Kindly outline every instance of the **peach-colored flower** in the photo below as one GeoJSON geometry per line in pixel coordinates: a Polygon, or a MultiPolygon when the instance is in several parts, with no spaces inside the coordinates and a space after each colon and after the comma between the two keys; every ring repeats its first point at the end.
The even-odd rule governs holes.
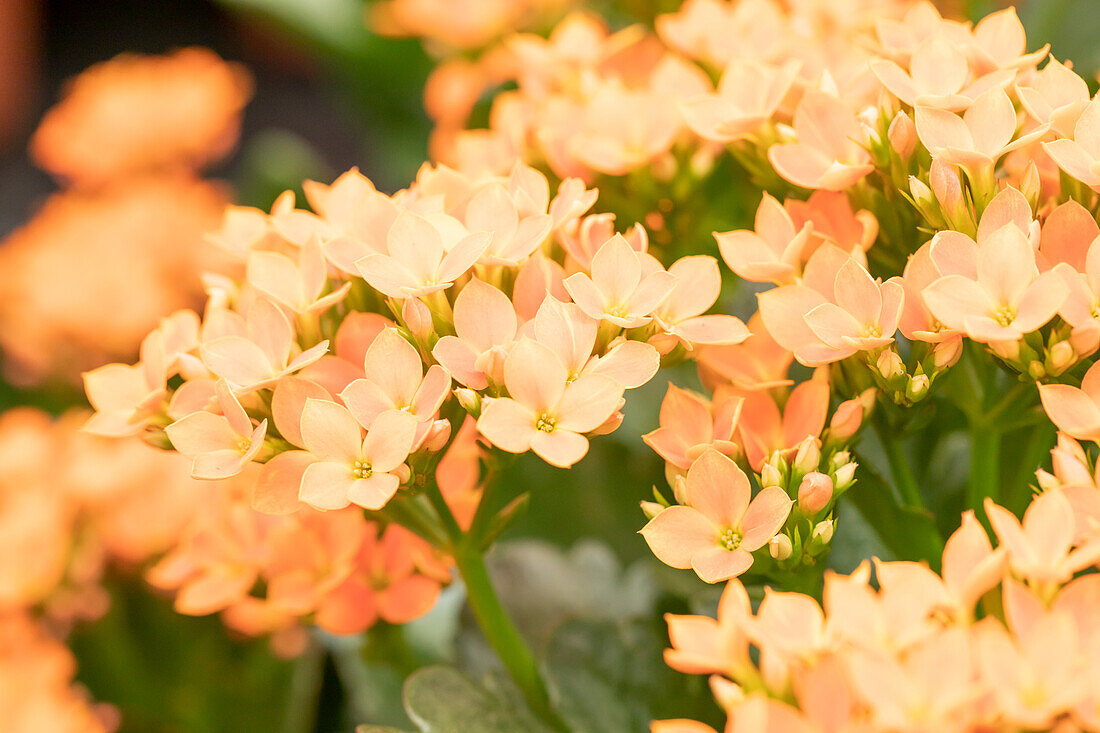
{"type": "Polygon", "coordinates": [[[339,509],[351,502],[369,509],[381,509],[397,490],[401,482],[400,469],[413,448],[418,420],[410,414],[395,410],[383,412],[376,417],[363,438],[361,426],[347,408],[328,401],[307,399],[301,415],[301,433],[305,449],[314,459],[301,476],[300,500],[321,509],[339,509]]]}
{"type": "Polygon", "coordinates": [[[185,48],[165,56],[124,55],[91,67],[73,80],[61,102],[47,113],[31,141],[31,152],[37,163],[52,173],[80,185],[97,186],[126,175],[182,165],[196,168],[224,157],[235,145],[239,132],[241,113],[252,92],[251,77],[242,66],[225,62],[205,48],[185,48]]]}
{"type": "Polygon", "coordinates": [[[346,314],[338,327],[335,335],[333,352],[324,356],[302,369],[299,375],[322,385],[333,395],[339,394],[351,382],[364,376],[363,369],[365,354],[374,340],[382,331],[395,325],[391,320],[380,314],[353,311],[346,314]]]}
{"type": "Polygon", "coordinates": [[[400,525],[391,525],[379,532],[376,525],[371,524],[360,547],[354,570],[344,581],[325,596],[318,605],[315,620],[320,627],[337,634],[358,633],[370,627],[379,618],[391,624],[403,624],[427,613],[434,605],[440,590],[440,581],[418,571],[416,557],[424,542],[400,525]]]}
{"type": "Polygon", "coordinates": [[[1034,67],[1045,58],[1050,47],[1048,43],[1031,54],[1026,53],[1026,42],[1025,31],[1014,7],[1008,7],[983,17],[974,28],[969,51],[971,59],[978,73],[989,73],[999,69],[1018,71],[1034,67]]]}
{"type": "Polygon", "coordinates": [[[696,345],[739,344],[751,335],[744,323],[736,317],[722,314],[701,315],[717,302],[721,287],[721,277],[716,259],[705,255],[695,255],[680,258],[669,267],[668,273],[675,277],[674,287],[668,295],[653,311],[654,320],[662,329],[661,337],[671,337],[691,351],[696,345]]]}
{"type": "Polygon", "coordinates": [[[794,355],[774,341],[764,327],[758,310],[750,319],[747,327],[752,335],[739,345],[715,346],[705,346],[697,349],[694,356],[699,365],[700,376],[704,384],[713,391],[723,382],[727,382],[740,391],[756,391],[790,384],[787,374],[794,355]]]}
{"type": "Polygon", "coordinates": [[[1042,125],[1016,138],[1017,122],[1016,112],[1007,94],[1003,89],[996,87],[982,93],[966,110],[961,117],[949,111],[925,106],[917,106],[915,110],[915,122],[919,138],[932,157],[953,165],[960,165],[976,176],[990,170],[1003,155],[1040,139],[1047,131],[1047,127],[1042,125]]]}
{"type": "Polygon", "coordinates": [[[972,619],[975,605],[981,597],[1003,578],[1006,561],[1006,551],[1002,548],[993,549],[988,536],[977,520],[972,509],[963,514],[960,527],[950,536],[945,545],[942,560],[942,578],[947,597],[953,602],[953,612],[960,621],[972,619]]]}
{"type": "Polygon", "coordinates": [[[892,342],[901,317],[904,293],[900,278],[892,278],[884,283],[874,280],[858,261],[847,258],[827,285],[828,291],[819,291],[808,285],[787,285],[759,295],[760,311],[768,331],[776,341],[793,352],[796,359],[805,364],[815,366],[841,360],[860,351],[878,349],[892,342]]]}
{"type": "Polygon", "coordinates": [[[658,349],[645,342],[616,339],[602,355],[595,354],[599,322],[586,314],[575,304],[563,302],[553,297],[546,297],[526,331],[540,343],[550,348],[563,363],[571,381],[582,375],[593,374],[609,377],[627,389],[637,388],[648,382],[657,372],[659,367],[658,349]]]}
{"type": "Polygon", "coordinates": [[[969,338],[986,343],[1015,341],[1043,326],[1057,313],[1065,298],[1065,288],[1059,275],[1053,272],[1039,274],[1036,264],[1036,253],[1026,236],[1014,224],[1006,224],[985,238],[978,250],[976,274],[973,278],[952,273],[941,278],[922,290],[923,301],[931,313],[946,327],[964,332],[969,338]]]}
{"type": "Polygon", "coordinates": [[[1050,490],[1042,493],[1034,499],[1025,512],[1022,525],[1012,513],[987,499],[984,506],[993,528],[1001,542],[1007,548],[1011,569],[1030,582],[1047,586],[1068,581],[1073,574],[1100,561],[1100,541],[1093,541],[1071,551],[1074,538],[1074,515],[1070,503],[1059,490],[1050,490]]]}
{"type": "MultiPolygon", "coordinates": [[[[273,302],[261,298],[253,302],[243,318],[238,314],[227,312],[221,313],[222,323],[218,325],[226,331],[204,339],[200,349],[202,361],[210,371],[228,381],[239,395],[271,385],[283,376],[293,373],[318,360],[328,350],[328,341],[322,341],[295,355],[296,347],[294,329],[286,315],[273,302]]],[[[210,316],[205,327],[209,330],[210,316]]]]}
{"type": "Polygon", "coordinates": [[[267,251],[253,251],[248,255],[246,281],[266,296],[297,314],[319,314],[342,300],[350,290],[351,283],[345,283],[327,295],[321,296],[327,284],[327,265],[317,239],[311,239],[299,252],[297,262],[280,253],[267,251]]]}
{"type": "Polygon", "coordinates": [[[167,394],[168,356],[165,352],[165,341],[160,331],[152,331],[142,343],[140,361],[135,365],[107,364],[84,374],[85,392],[95,412],[86,425],[87,431],[100,435],[116,437],[139,434],[161,409],[167,394]]]}
{"type": "Polygon", "coordinates": [[[494,445],[508,452],[521,453],[531,450],[553,466],[568,467],[580,460],[588,451],[588,440],[583,434],[597,429],[616,412],[621,403],[623,387],[611,378],[595,374],[584,375],[569,383],[566,367],[550,348],[531,339],[521,339],[504,361],[504,382],[510,397],[487,400],[477,424],[479,431],[494,445]]]}
{"type": "Polygon", "coordinates": [[[734,440],[734,436],[744,399],[727,393],[716,395],[713,403],[694,393],[670,383],[660,408],[658,428],[642,436],[643,441],[666,461],[681,470],[687,470],[704,451],[714,449],[725,455],[735,456],[740,448],[734,440]]]}
{"type": "Polygon", "coordinates": [[[915,49],[909,61],[909,73],[891,60],[876,60],[871,62],[871,69],[890,92],[909,105],[956,111],[969,107],[979,95],[992,88],[1003,88],[1012,82],[1016,72],[1009,70],[985,76],[971,76],[966,50],[955,41],[941,33],[928,39],[915,49]]]}
{"type": "Polygon", "coordinates": [[[703,616],[666,614],[665,619],[668,626],[671,648],[664,650],[664,660],[670,667],[686,674],[729,674],[734,670],[743,669],[749,659],[749,639],[745,631],[751,610],[748,594],[739,580],[732,580],[727,583],[719,601],[716,619],[703,616]]]}
{"type": "Polygon", "coordinates": [[[731,3],[724,0],[687,0],[676,12],[658,15],[654,25],[661,39],[672,48],[690,58],[700,59],[720,69],[736,56],[768,62],[772,60],[787,46],[786,21],[782,8],[771,0],[746,0],[731,3]]]}
{"type": "Polygon", "coordinates": [[[854,211],[848,197],[844,193],[820,189],[813,192],[807,200],[785,199],[783,206],[788,213],[795,228],[801,230],[807,224],[812,225],[809,244],[803,256],[811,254],[823,243],[830,243],[853,255],[869,250],[875,241],[879,231],[878,221],[872,213],[866,210],[854,211]]]}
{"type": "Polygon", "coordinates": [[[654,310],[672,292],[677,278],[664,270],[654,258],[634,250],[622,235],[617,234],[602,246],[592,259],[591,277],[583,273],[577,273],[565,279],[564,284],[571,297],[586,314],[598,320],[605,320],[624,328],[634,328],[648,323],[654,310]]]}
{"type": "Polygon", "coordinates": [[[225,381],[217,382],[217,398],[221,416],[205,411],[195,412],[167,426],[165,432],[177,451],[193,460],[192,473],[193,478],[213,480],[227,478],[240,472],[246,464],[256,457],[262,448],[267,428],[267,420],[262,420],[255,428],[251,420],[225,381]]]}
{"type": "Polygon", "coordinates": [[[1094,100],[1086,105],[1079,115],[1074,126],[1072,138],[1066,137],[1043,143],[1043,149],[1066,174],[1096,190],[1100,190],[1100,101],[1094,100]]]}
{"type": "Polygon", "coordinates": [[[421,358],[414,347],[396,329],[388,328],[377,336],[367,351],[364,360],[365,378],[353,381],[339,394],[342,400],[361,425],[369,427],[384,411],[395,410],[406,412],[417,419],[417,445],[427,434],[433,419],[450,391],[451,380],[445,369],[438,365],[431,365],[425,372],[421,358]]]}
{"type": "MultiPolygon", "coordinates": [[[[586,216],[573,221],[558,232],[557,240],[581,270],[590,271],[593,256],[603,245],[615,235],[615,215],[610,213],[599,213],[586,216]]],[[[648,250],[648,236],[644,227],[636,223],[622,235],[637,252],[644,253],[648,250]]]]}
{"type": "Polygon", "coordinates": [[[776,487],[765,489],[752,498],[748,479],[732,460],[714,450],[707,450],[693,463],[687,474],[685,494],[686,505],[668,507],[660,512],[640,531],[658,559],[674,568],[693,569],[704,582],[714,583],[739,576],[752,565],[752,553],[765,545],[781,529],[793,503],[783,490],[776,487]]]}
{"type": "Polygon", "coordinates": [[[689,99],[680,105],[687,125],[697,134],[710,141],[728,143],[752,136],[759,128],[770,120],[793,85],[801,65],[798,61],[789,61],[778,67],[743,59],[734,59],[726,66],[715,93],[689,99]]]}
{"type": "Polygon", "coordinates": [[[776,451],[783,453],[792,451],[807,438],[817,438],[824,427],[828,410],[829,386],[827,379],[813,378],[799,384],[790,393],[782,411],[768,392],[760,391],[746,395],[738,427],[738,433],[748,461],[754,471],[758,471],[765,460],[776,451]]]}
{"type": "Polygon", "coordinates": [[[1039,124],[1049,123],[1053,131],[1061,138],[1072,138],[1077,121],[1090,100],[1088,85],[1079,75],[1052,57],[1043,70],[1016,84],[1016,92],[1023,108],[1039,124]]]}
{"type": "Polygon", "coordinates": [[[431,219],[407,210],[398,214],[387,235],[386,245],[388,254],[374,253],[357,260],[355,264],[363,278],[375,289],[392,297],[401,298],[421,296],[449,288],[455,280],[469,270],[486,251],[492,240],[491,234],[484,232],[468,234],[460,222],[441,214],[431,219]]]}
{"type": "Polygon", "coordinates": [[[515,266],[526,260],[546,239],[555,223],[549,214],[521,212],[517,203],[503,184],[488,184],[472,197],[466,206],[465,219],[466,226],[472,231],[487,231],[493,233],[492,240],[481,260],[486,264],[515,266]]]}
{"type": "Polygon", "coordinates": [[[800,272],[805,250],[809,244],[813,226],[808,221],[797,229],[789,212],[773,197],[765,192],[755,214],[754,230],[741,230],[715,234],[722,257],[733,272],[745,279],[758,282],[770,282],[780,285],[793,283],[800,272]]]}
{"type": "Polygon", "coordinates": [[[1043,409],[1054,424],[1064,433],[1081,440],[1100,441],[1100,366],[1094,364],[1083,377],[1080,388],[1064,384],[1039,384],[1039,391],[1043,409]]]}
{"type": "Polygon", "coordinates": [[[793,184],[806,188],[839,191],[850,187],[873,170],[868,152],[861,144],[866,135],[856,117],[846,103],[836,97],[822,91],[810,90],[803,97],[794,115],[793,124],[797,142],[774,145],[768,149],[768,158],[779,175],[793,184]]]}
{"type": "Polygon", "coordinates": [[[432,349],[432,354],[454,379],[473,390],[485,389],[492,382],[498,385],[503,381],[503,362],[515,338],[518,326],[516,313],[509,298],[495,287],[475,278],[466,284],[455,300],[453,311],[454,335],[443,335],[432,349]]]}

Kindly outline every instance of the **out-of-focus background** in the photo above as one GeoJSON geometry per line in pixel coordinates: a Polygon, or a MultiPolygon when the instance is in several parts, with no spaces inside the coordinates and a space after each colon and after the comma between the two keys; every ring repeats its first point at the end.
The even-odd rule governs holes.
{"type": "MultiPolygon", "coordinates": [[[[65,594],[51,596],[50,619],[64,619],[80,682],[94,699],[112,702],[126,731],[343,731],[361,710],[398,695],[397,679],[373,677],[362,699],[346,699],[347,680],[370,670],[340,670],[338,653],[311,665],[278,660],[265,641],[231,642],[217,619],[176,616],[169,601],[104,566],[135,567],[165,541],[159,536],[130,537],[126,531],[148,520],[140,509],[104,519],[116,483],[140,494],[157,482],[157,502],[149,516],[171,515],[178,494],[202,490],[190,484],[165,489],[163,479],[113,474],[132,460],[98,445],[28,446],[15,436],[61,431],[78,417],[50,426],[16,407],[30,405],[56,414],[83,401],[78,373],[109,361],[134,361],[142,335],[175,308],[201,306],[200,270],[217,267],[217,253],[193,245],[219,224],[223,205],[232,202],[268,209],[280,193],[308,179],[328,181],[355,165],[387,193],[406,186],[428,155],[432,121],[423,108],[423,90],[441,47],[431,39],[395,36],[431,31],[431,14],[446,7],[446,0],[98,0],[0,0],[0,412],[0,495],[0,616],[9,600],[4,584],[29,574],[28,547],[45,547],[63,558],[65,594]],[[58,540],[76,520],[63,508],[43,519],[40,493],[29,498],[35,510],[7,518],[24,487],[53,491],[59,481],[80,486],[82,506],[95,507],[99,542],[58,540]],[[66,477],[62,467],[79,452],[96,457],[91,476],[66,477]],[[72,568],[95,566],[89,576],[110,591],[111,600],[84,592],[72,568]],[[134,101],[149,117],[116,114],[134,101]],[[402,13],[422,13],[425,28],[417,30],[402,13]],[[175,126],[171,140],[146,134],[175,126]],[[298,697],[321,696],[302,706],[298,697]]],[[[511,532],[569,548],[584,537],[602,536],[614,554],[573,556],[578,567],[600,562],[629,563],[643,554],[637,505],[661,471],[660,460],[637,437],[653,426],[664,385],[653,383],[635,401],[620,432],[594,444],[592,455],[568,476],[537,461],[520,461],[515,469],[532,488],[532,508],[511,532]]],[[[1094,78],[1100,62],[1100,0],[1022,0],[1016,4],[1033,48],[1048,40],[1057,59],[1072,59],[1083,76],[1094,78]]],[[[674,0],[544,0],[546,16],[524,31],[545,32],[571,8],[591,7],[616,25],[645,22],[680,5],[674,0]]],[[[943,13],[976,19],[1006,4],[989,0],[938,2],[943,13]]],[[[0,690],[23,671],[0,660],[0,690]]],[[[509,0],[489,1],[507,22],[509,0]]],[[[834,563],[845,564],[844,547],[836,547],[834,563]]],[[[384,637],[376,638],[380,656],[387,654],[384,637]]]]}

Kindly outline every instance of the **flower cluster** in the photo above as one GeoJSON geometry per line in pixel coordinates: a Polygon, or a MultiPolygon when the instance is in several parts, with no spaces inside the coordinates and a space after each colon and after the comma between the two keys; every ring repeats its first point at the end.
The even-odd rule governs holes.
{"type": "MultiPolygon", "coordinates": [[[[964,513],[960,527],[946,542],[939,575],[923,563],[875,560],[873,566],[865,561],[850,575],[826,573],[822,605],[806,594],[767,590],[754,613],[745,586],[735,579],[725,587],[716,618],[667,615],[672,646],[665,654],[667,664],[688,674],[710,674],[711,690],[730,717],[726,730],[839,731],[1057,729],[1100,731],[1097,707],[1100,685],[1089,663],[1097,636],[1096,575],[1082,572],[1100,564],[1100,535],[1094,512],[1099,494],[1082,447],[1064,435],[1053,453],[1055,474],[1041,472],[1041,483],[1049,487],[1034,499],[1021,521],[988,499],[984,508],[1000,543],[995,549],[973,512],[964,513]]],[[[710,730],[692,721],[659,721],[651,728],[662,733],[710,730]]]]}
{"type": "Polygon", "coordinates": [[[470,413],[483,440],[509,453],[533,452],[556,466],[569,467],[588,451],[588,435],[614,430],[620,422],[623,390],[646,383],[658,369],[659,355],[704,344],[735,344],[749,335],[745,326],[733,316],[702,316],[718,296],[720,276],[713,257],[682,258],[666,271],[646,250],[644,230],[617,236],[608,217],[584,217],[597,196],[576,179],[565,180],[552,200],[543,175],[519,165],[508,178],[471,179],[446,168],[424,168],[413,186],[390,198],[354,170],[330,185],[306,186],[315,214],[295,208],[292,194],[280,198],[270,213],[230,207],[223,228],[210,237],[244,262],[244,281],[211,280],[205,317],[181,310],[144,339],[140,363],[107,365],[84,375],[88,394],[97,411],[87,427],[105,436],[146,433],[192,459],[195,478],[222,479],[262,462],[252,502],[270,512],[292,512],[302,503],[331,511],[352,504],[381,511],[403,486],[414,495],[459,427],[458,414],[470,413]]]}

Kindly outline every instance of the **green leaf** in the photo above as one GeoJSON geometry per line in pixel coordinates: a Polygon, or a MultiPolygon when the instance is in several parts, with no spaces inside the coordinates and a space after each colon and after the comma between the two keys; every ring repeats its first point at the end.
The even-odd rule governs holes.
{"type": "Polygon", "coordinates": [[[517,731],[529,731],[533,733],[549,733],[549,729],[539,723],[525,705],[519,692],[508,683],[501,681],[490,687],[481,685],[465,674],[451,667],[434,666],[421,669],[411,675],[405,683],[404,698],[407,713],[422,733],[511,733],[517,731]]]}

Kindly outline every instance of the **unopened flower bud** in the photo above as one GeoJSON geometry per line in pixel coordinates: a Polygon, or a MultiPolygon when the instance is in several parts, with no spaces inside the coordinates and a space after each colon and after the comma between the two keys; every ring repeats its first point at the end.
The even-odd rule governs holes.
{"type": "Polygon", "coordinates": [[[654,518],[662,511],[667,508],[656,502],[646,501],[641,501],[640,506],[644,514],[648,520],[652,520],[654,518]]]}
{"type": "Polygon", "coordinates": [[[716,674],[709,677],[709,684],[712,695],[720,707],[725,710],[733,710],[745,700],[745,694],[743,688],[739,685],[722,676],[716,674]]]}
{"type": "Polygon", "coordinates": [[[788,559],[791,555],[793,551],[792,543],[789,537],[785,534],[777,534],[768,541],[768,550],[771,557],[776,560],[780,561],[788,559]]]}
{"type": "Polygon", "coordinates": [[[453,391],[459,403],[465,411],[476,419],[481,415],[482,403],[481,396],[476,391],[461,386],[453,391]]]}
{"type": "Polygon", "coordinates": [[[808,436],[799,444],[793,464],[794,470],[801,474],[806,474],[817,469],[821,459],[821,453],[818,440],[812,436],[808,436]]]}
{"type": "Polygon", "coordinates": [[[1031,360],[1027,366],[1027,372],[1030,377],[1035,380],[1039,380],[1046,376],[1046,369],[1042,362],[1035,360],[1031,360]]]}
{"type": "Polygon", "coordinates": [[[963,350],[963,342],[961,338],[949,338],[935,345],[932,352],[933,363],[936,370],[941,370],[949,368],[958,362],[963,350]]]}
{"type": "Polygon", "coordinates": [[[844,401],[839,405],[830,421],[829,430],[831,439],[842,443],[846,442],[857,433],[862,423],[864,410],[862,399],[857,398],[844,401]]]}
{"type": "Polygon", "coordinates": [[[915,126],[911,118],[903,111],[899,111],[889,125],[887,136],[891,146],[898,155],[902,161],[908,161],[916,146],[917,140],[917,134],[915,126]]]}
{"type": "Polygon", "coordinates": [[[1055,376],[1059,375],[1075,363],[1077,358],[1074,350],[1071,344],[1067,341],[1059,341],[1052,345],[1049,350],[1045,361],[1045,365],[1047,372],[1055,376]]]}
{"type": "Polygon", "coordinates": [[[1032,211],[1037,210],[1041,191],[1041,180],[1037,166],[1034,160],[1030,160],[1020,184],[1020,190],[1029,204],[1032,211]]]}
{"type": "Polygon", "coordinates": [[[910,194],[914,204],[928,223],[935,227],[944,227],[946,224],[941,214],[933,192],[926,184],[915,176],[909,176],[909,183],[910,194]]]}
{"type": "Polygon", "coordinates": [[[876,360],[876,368],[879,373],[885,380],[889,381],[898,377],[905,373],[905,365],[898,354],[891,350],[885,350],[880,354],[876,360]]]}
{"type": "Polygon", "coordinates": [[[816,471],[806,474],[798,488],[798,508],[807,515],[814,515],[823,510],[831,501],[833,494],[833,482],[831,477],[816,471]]]}
{"type": "Polygon", "coordinates": [[[425,338],[433,332],[433,326],[431,313],[427,306],[417,298],[410,297],[405,299],[402,306],[402,319],[410,332],[416,339],[420,340],[425,338]]]}
{"type": "Polygon", "coordinates": [[[851,461],[837,468],[833,473],[835,488],[836,492],[844,491],[854,483],[855,476],[855,472],[858,466],[857,462],[851,461]]]}
{"type": "Polygon", "coordinates": [[[828,463],[829,471],[834,473],[837,469],[851,461],[851,456],[850,452],[846,450],[842,450],[833,454],[828,463]]]}
{"type": "Polygon", "coordinates": [[[967,214],[962,182],[957,171],[953,165],[946,163],[941,158],[937,158],[932,161],[929,174],[929,182],[941,210],[950,221],[954,221],[957,217],[967,214]]]}
{"type": "Polygon", "coordinates": [[[433,421],[424,442],[424,447],[428,450],[434,452],[440,451],[446,446],[451,434],[451,424],[448,420],[442,419],[433,421]]]}
{"type": "Polygon", "coordinates": [[[1041,490],[1046,491],[1056,490],[1061,488],[1062,484],[1055,476],[1043,469],[1038,469],[1036,473],[1037,482],[1041,490]]]}
{"type": "Polygon", "coordinates": [[[988,348],[995,354],[1006,361],[1015,361],[1019,359],[1021,351],[1021,345],[1020,341],[1010,340],[1008,341],[994,341],[987,344],[988,348]]]}
{"type": "Polygon", "coordinates": [[[916,374],[911,377],[906,385],[905,394],[906,398],[912,402],[917,402],[924,398],[927,394],[930,387],[930,381],[928,376],[924,374],[916,374]]]}
{"type": "Polygon", "coordinates": [[[678,505],[687,505],[687,482],[684,474],[675,475],[671,483],[674,498],[678,505]]]}
{"type": "Polygon", "coordinates": [[[811,536],[811,540],[821,544],[826,545],[830,543],[833,537],[835,528],[835,521],[832,519],[828,519],[816,524],[813,528],[811,536]]]}
{"type": "MultiPolygon", "coordinates": [[[[761,469],[760,476],[760,484],[762,488],[777,487],[783,487],[785,475],[785,461],[781,471],[778,462],[774,462],[770,460],[764,463],[761,469]]],[[[778,456],[778,454],[773,455],[778,456]]]]}

